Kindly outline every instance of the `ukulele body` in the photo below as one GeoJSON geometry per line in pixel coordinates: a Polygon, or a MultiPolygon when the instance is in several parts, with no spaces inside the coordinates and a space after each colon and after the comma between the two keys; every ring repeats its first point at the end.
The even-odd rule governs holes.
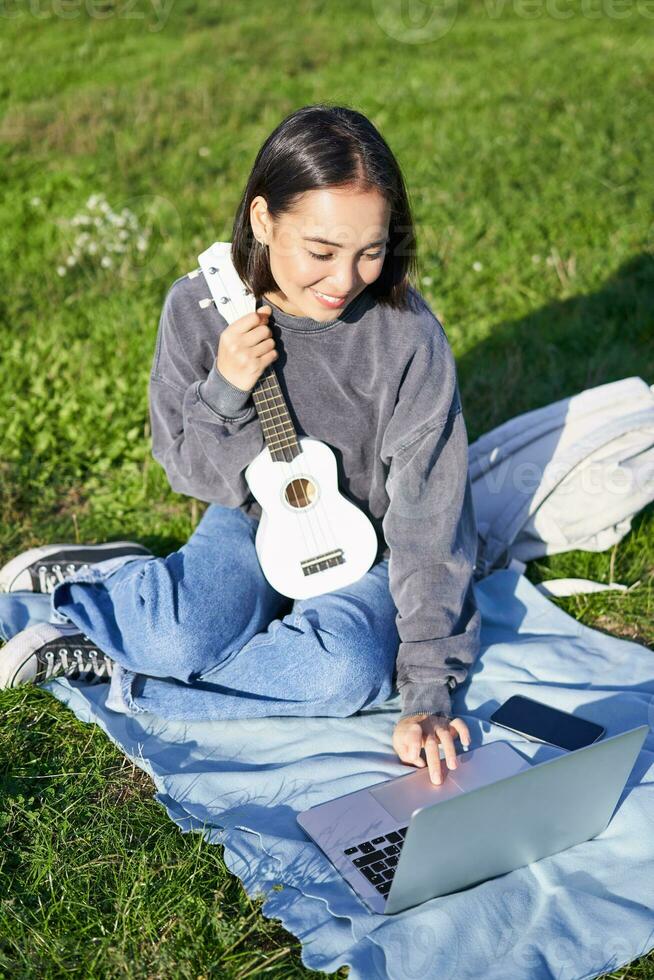
{"type": "Polygon", "coordinates": [[[264,575],[273,588],[281,594],[294,599],[305,599],[339,589],[356,581],[366,573],[373,563],[378,549],[377,534],[368,516],[339,492],[337,480],[337,465],[334,453],[323,441],[302,435],[298,440],[301,451],[291,462],[274,461],[267,445],[245,470],[244,476],[252,493],[263,509],[255,539],[256,552],[264,575]]]}

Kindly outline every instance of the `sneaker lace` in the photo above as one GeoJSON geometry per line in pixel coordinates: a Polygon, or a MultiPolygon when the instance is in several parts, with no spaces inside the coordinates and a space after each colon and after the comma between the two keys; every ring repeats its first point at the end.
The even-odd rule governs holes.
{"type": "Polygon", "coordinates": [[[45,668],[44,680],[62,675],[75,678],[82,678],[88,680],[96,679],[100,680],[111,677],[113,669],[113,662],[108,656],[98,649],[91,647],[87,649],[62,647],[55,649],[46,649],[39,657],[45,668]]]}
{"type": "Polygon", "coordinates": [[[50,566],[43,564],[39,565],[37,570],[38,574],[40,588],[42,592],[51,592],[57,584],[64,581],[66,575],[72,574],[79,570],[83,570],[89,568],[89,563],[69,562],[63,566],[58,563],[54,563],[50,566]]]}

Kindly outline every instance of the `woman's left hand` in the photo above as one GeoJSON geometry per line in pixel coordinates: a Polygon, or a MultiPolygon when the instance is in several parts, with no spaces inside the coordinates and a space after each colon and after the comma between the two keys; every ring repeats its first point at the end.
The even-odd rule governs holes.
{"type": "Polygon", "coordinates": [[[393,746],[401,761],[420,767],[428,766],[431,781],[436,784],[442,784],[442,775],[439,744],[443,746],[447,767],[452,770],[457,767],[454,739],[460,737],[462,745],[466,747],[470,745],[470,736],[467,726],[461,718],[451,719],[443,715],[423,714],[400,719],[395,727],[392,739],[393,746]],[[423,745],[425,749],[426,763],[420,754],[423,745]]]}

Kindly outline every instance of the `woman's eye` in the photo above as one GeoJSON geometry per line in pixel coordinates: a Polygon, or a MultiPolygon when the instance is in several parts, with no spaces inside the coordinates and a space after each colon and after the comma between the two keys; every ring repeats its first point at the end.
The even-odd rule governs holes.
{"type": "MultiPolygon", "coordinates": [[[[323,261],[329,260],[333,255],[330,253],[324,254],[314,253],[309,250],[309,254],[314,258],[323,261]]],[[[379,258],[384,254],[383,250],[376,253],[366,255],[366,259],[375,260],[379,258]]]]}

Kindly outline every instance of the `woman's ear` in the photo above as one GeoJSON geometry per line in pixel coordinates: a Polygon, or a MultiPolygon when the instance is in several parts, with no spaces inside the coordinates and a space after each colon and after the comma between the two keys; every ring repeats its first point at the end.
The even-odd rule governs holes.
{"type": "Polygon", "coordinates": [[[253,234],[256,240],[263,244],[267,244],[269,217],[265,198],[261,195],[257,195],[250,204],[250,221],[253,234]]]}

